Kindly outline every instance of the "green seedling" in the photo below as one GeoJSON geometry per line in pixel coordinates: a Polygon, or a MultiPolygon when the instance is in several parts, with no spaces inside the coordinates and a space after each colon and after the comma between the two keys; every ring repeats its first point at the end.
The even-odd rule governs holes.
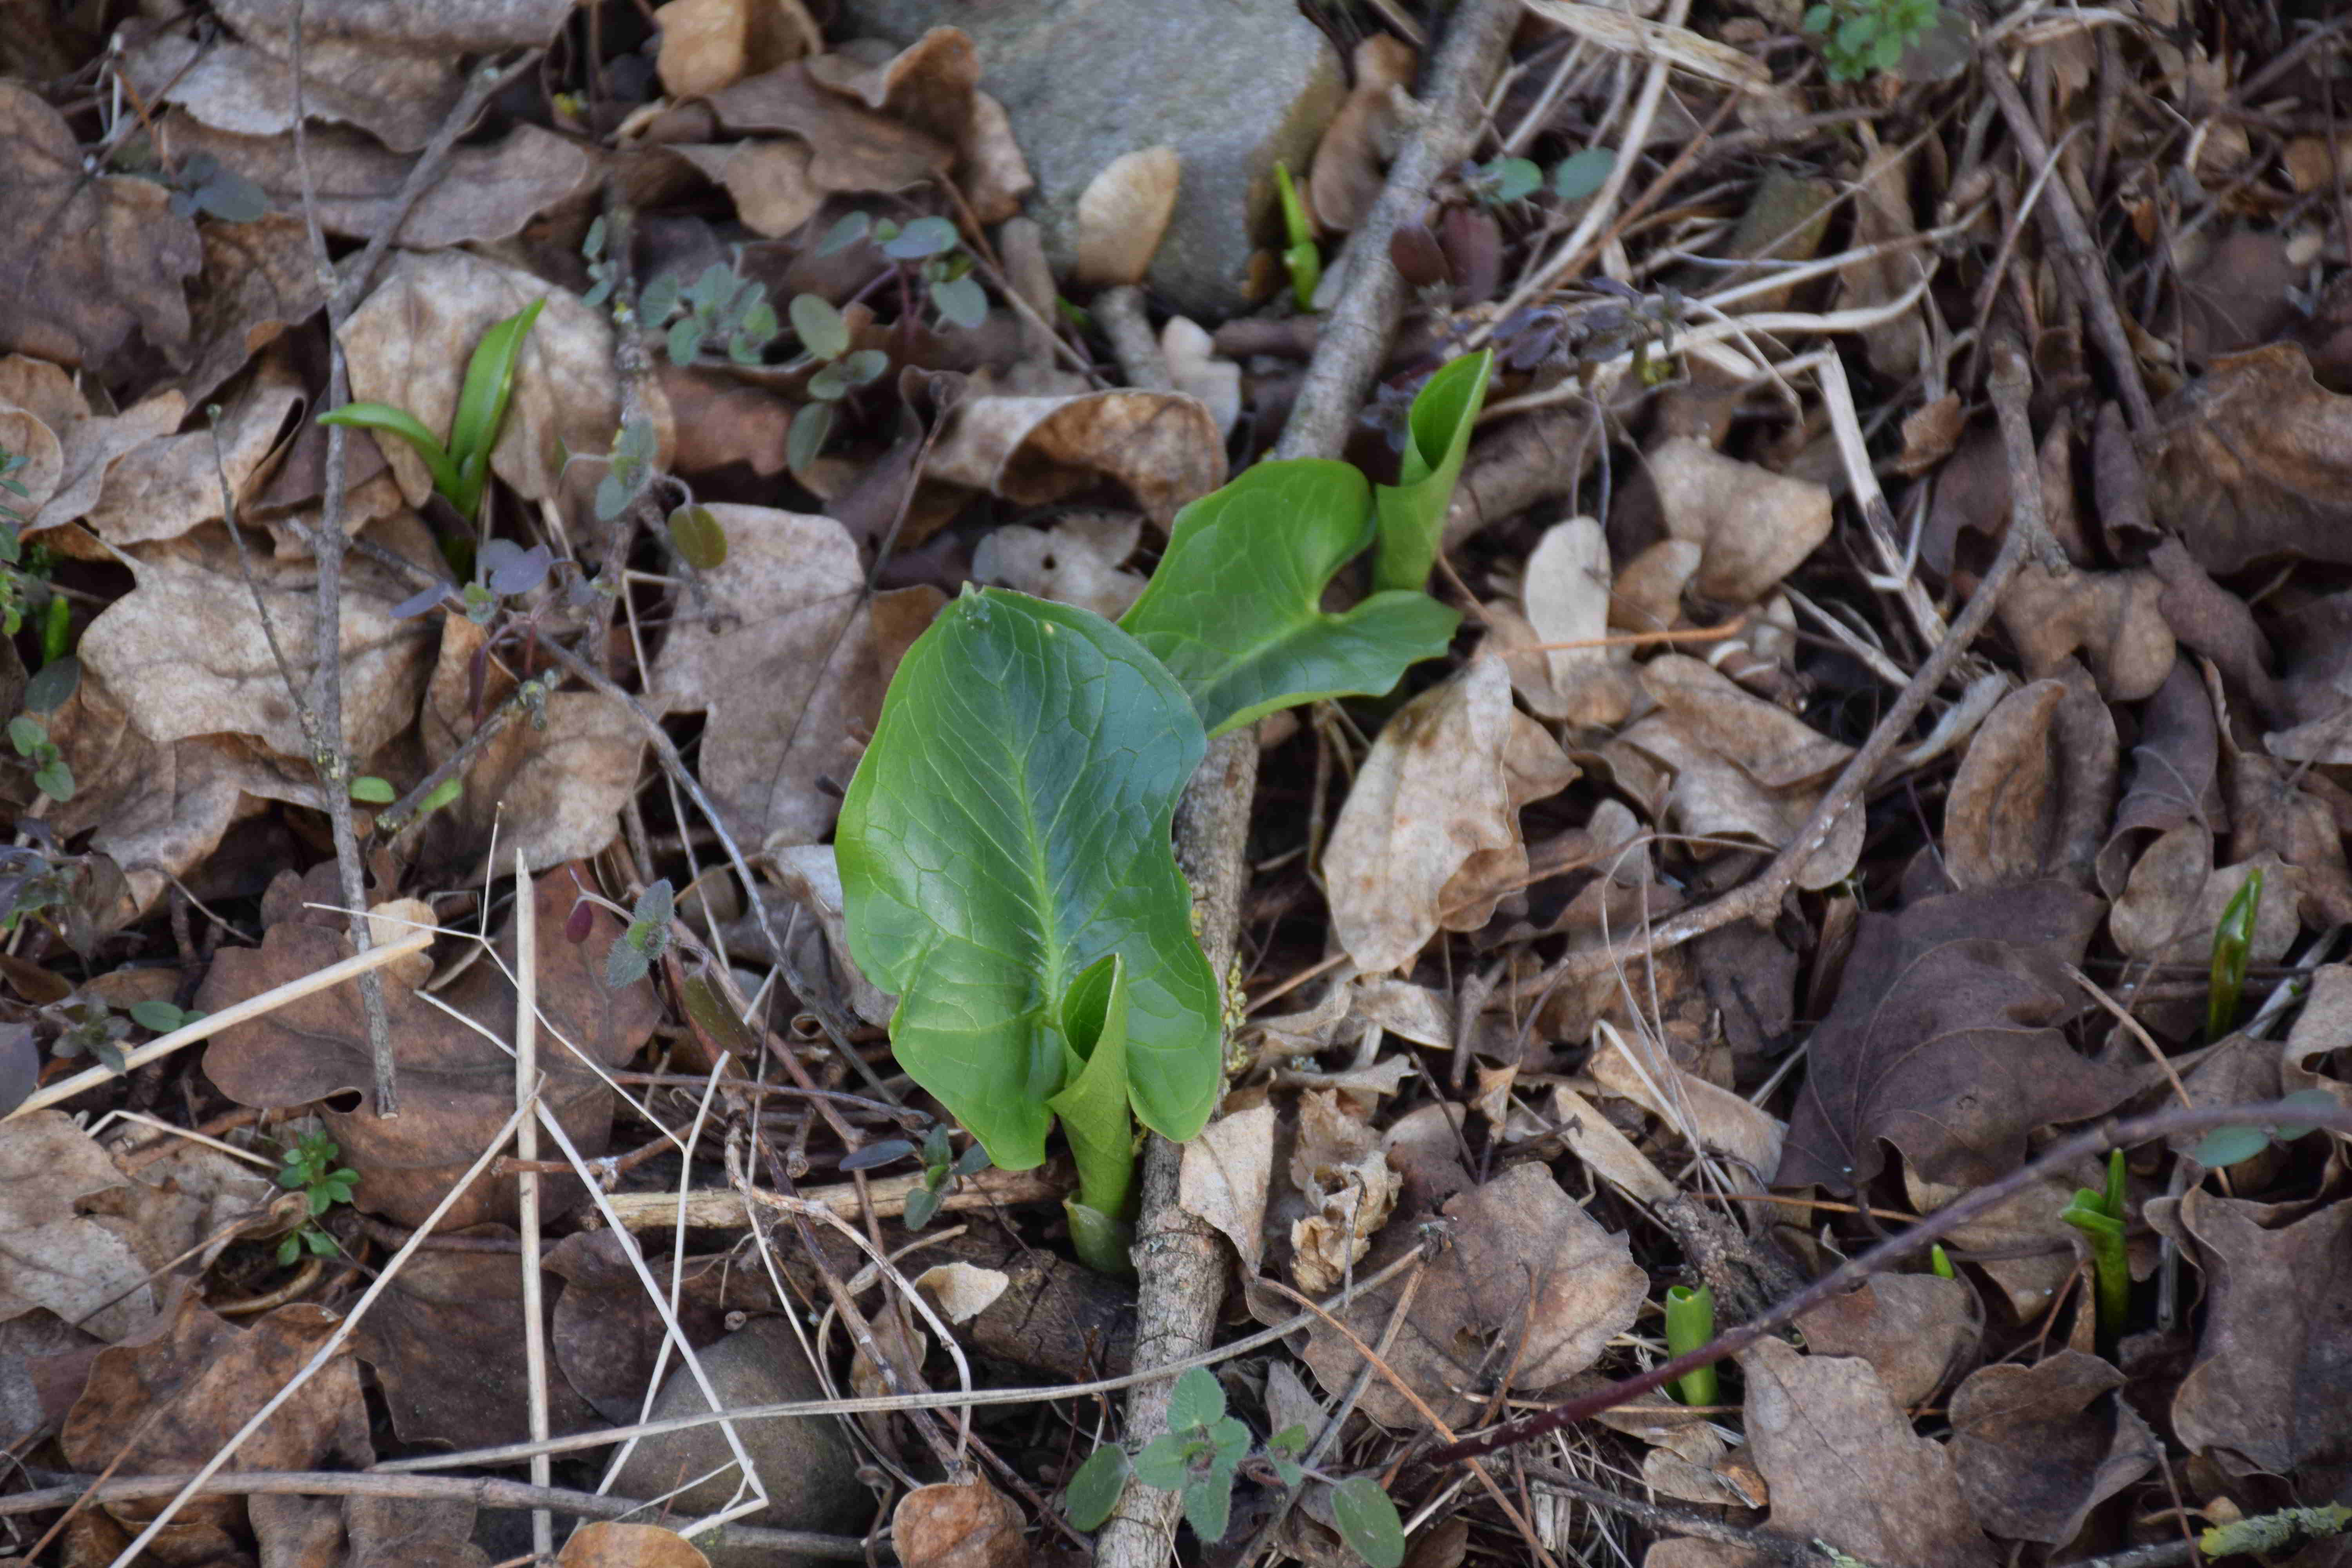
{"type": "Polygon", "coordinates": [[[825,258],[868,241],[897,266],[898,275],[908,288],[920,285],[943,322],[968,330],[981,326],[987,315],[987,295],[973,273],[974,263],[953,224],[944,217],[924,216],[901,225],[888,218],[875,218],[864,212],[853,212],[835,223],[820,240],[814,254],[825,258]]]}
{"type": "MultiPolygon", "coordinates": [[[[2229,1167],[2259,1154],[2273,1142],[2288,1143],[2309,1134],[2315,1128],[2298,1123],[2264,1126],[2242,1126],[2218,1128],[2205,1136],[2189,1152],[2189,1158],[2210,1170],[2229,1167]]],[[[2282,1103],[2322,1110],[2336,1103],[2326,1089],[2306,1089],[2286,1096],[2282,1103]]]]}
{"type": "Polygon", "coordinates": [[[986,1150],[976,1143],[958,1154],[952,1149],[945,1126],[934,1124],[927,1132],[919,1146],[905,1139],[889,1139],[865,1145],[839,1163],[842,1172],[856,1172],[879,1168],[913,1154],[920,1154],[923,1170],[922,1184],[908,1192],[902,1218],[908,1230],[920,1230],[936,1215],[960,1178],[974,1175],[991,1166],[986,1150]]]}
{"type": "Polygon", "coordinates": [[[1223,1539],[1230,1524],[1233,1485],[1244,1469],[1294,1490],[1311,1479],[1330,1484],[1333,1518],[1346,1543],[1374,1568],[1400,1568],[1406,1543],[1401,1517],[1376,1477],[1363,1474],[1339,1479],[1307,1468],[1302,1462],[1311,1439],[1306,1426],[1294,1424],[1254,1449],[1250,1431],[1241,1421],[1226,1414],[1223,1391],[1214,1374],[1196,1367],[1181,1375],[1171,1393],[1167,1430],[1131,1458],[1116,1444],[1097,1448],[1074,1473],[1066,1489],[1065,1507],[1068,1522],[1080,1531],[1097,1530],[1109,1518],[1130,1477],[1154,1488],[1180,1493],[1186,1520],[1205,1547],[1223,1539]]]}
{"type": "Polygon", "coordinates": [[[320,417],[321,423],[393,435],[405,441],[425,464],[435,489],[469,524],[476,520],[488,479],[490,455],[503,426],[523,345],[545,302],[542,298],[488,330],[470,357],[446,447],[406,409],[374,402],[353,403],[320,417]]]}
{"type": "MultiPolygon", "coordinates": [[[[1066,1205],[1076,1249],[1095,1268],[1124,1271],[1136,1122],[1179,1142],[1200,1131],[1222,1089],[1223,991],[1194,937],[1192,900],[1170,848],[1174,804],[1212,736],[1308,700],[1389,691],[1411,664],[1444,653],[1460,617],[1413,588],[1380,591],[1343,614],[1320,609],[1323,587],[1353,556],[1425,514],[1380,511],[1365,476],[1345,463],[1307,459],[1262,463],[1179,512],[1155,577],[1121,621],[999,589],[971,590],[940,614],[904,658],[845,801],[835,838],[851,952],[866,976],[901,998],[890,1029],[898,1063],[957,1117],[1003,1169],[1037,1166],[1057,1117],[1080,1168],[1080,1191],[1066,1205]],[[950,795],[941,778],[974,781],[950,795]]],[[[1441,372],[1436,395],[1475,411],[1475,392],[1441,372]]],[[[1442,518],[1445,498],[1431,491],[1418,502],[1442,518]]]]}
{"type": "Polygon", "coordinates": [[[668,879],[663,879],[644,889],[633,906],[631,922],[608,952],[605,980],[610,988],[617,990],[646,977],[653,964],[661,959],[673,939],[674,893],[668,879]]]}
{"type": "MultiPolygon", "coordinates": [[[[7,495],[30,501],[30,491],[23,480],[13,476],[26,466],[29,458],[0,446],[0,633],[12,637],[22,628],[26,609],[47,591],[43,581],[50,554],[44,546],[25,547],[21,542],[19,530],[32,521],[30,515],[6,501],[7,495]]],[[[62,603],[54,595],[49,603],[62,603]]]]}
{"type": "MultiPolygon", "coordinates": [[[[1892,72],[1906,66],[1906,56],[1916,49],[1929,48],[1951,26],[1937,0],[1822,0],[1806,10],[1801,31],[1821,40],[1825,66],[1832,82],[1853,82],[1876,72],[1892,72]]],[[[1940,68],[1939,62],[1925,61],[1915,75],[1934,75],[1940,68]]]]}
{"type": "MultiPolygon", "coordinates": [[[[1670,1357],[1677,1357],[1700,1348],[1715,1339],[1715,1303],[1710,1286],[1703,1285],[1695,1289],[1679,1285],[1667,1289],[1664,1310],[1667,1348],[1670,1357]]],[[[1719,1388],[1717,1366],[1709,1364],[1685,1374],[1675,1382],[1674,1392],[1684,1404],[1696,1406],[1712,1406],[1717,1402],[1719,1388]]]]}
{"type": "Polygon", "coordinates": [[[1598,193],[1614,169],[1617,156],[1613,149],[1602,145],[1586,148],[1562,161],[1554,170],[1551,182],[1554,194],[1563,201],[1581,200],[1598,193]]]}
{"type": "Polygon", "coordinates": [[[282,1267],[297,1262],[306,1249],[314,1256],[325,1257],[338,1250],[336,1241],[318,1223],[335,1205],[351,1203],[358,1172],[335,1166],[340,1146],[322,1132],[303,1133],[282,1152],[283,1166],[276,1177],[280,1187],[303,1193],[308,1205],[306,1224],[282,1239],[276,1258],[282,1267]]]}
{"type": "Polygon", "coordinates": [[[1490,379],[1493,352],[1486,350],[1452,363],[1433,375],[1414,400],[1408,416],[1398,486],[1380,488],[1377,499],[1381,525],[1374,566],[1376,590],[1420,590],[1425,584],[1438,552],[1444,518],[1490,379]]]}
{"type": "Polygon", "coordinates": [[[48,662],[26,682],[24,698],[27,710],[10,720],[7,729],[11,747],[32,770],[35,786],[58,803],[70,801],[77,788],[71,769],[49,734],[43,717],[58,710],[71,696],[79,684],[79,661],[68,655],[48,662]]]}
{"type": "Polygon", "coordinates": [[[1278,160],[1274,167],[1284,221],[1286,244],[1282,257],[1292,283],[1295,300],[1301,310],[1312,310],[1321,275],[1319,248],[1316,244],[1305,207],[1286,163],[1278,160]]]}
{"type": "Polygon", "coordinates": [[[2264,879],[2262,867],[2252,868],[2225,907],[2215,931],[2210,969],[2207,1040],[2219,1041],[2230,1033],[2238,1011],[2258,920],[2264,879]]]}
{"type": "Polygon", "coordinates": [[[1502,156],[1483,164],[1465,164],[1464,174],[1465,186],[1473,199],[1486,206],[1499,207],[1528,199],[1542,187],[1544,179],[1540,167],[1532,161],[1522,157],[1502,156]]]}
{"type": "Polygon", "coordinates": [[[1940,1244],[1931,1244],[1930,1254],[1930,1268],[1935,1277],[1949,1280],[1957,1279],[1956,1269],[1948,1255],[1940,1244]]]}
{"type": "Polygon", "coordinates": [[[2125,1220],[2126,1214],[2125,1160],[2121,1149],[2110,1152],[2105,1192],[2080,1187],[2059,1217],[2084,1234],[2092,1254],[2098,1331],[2102,1342],[2111,1344],[2120,1335],[2127,1319],[2131,1282],[2126,1252],[2125,1220]]]}

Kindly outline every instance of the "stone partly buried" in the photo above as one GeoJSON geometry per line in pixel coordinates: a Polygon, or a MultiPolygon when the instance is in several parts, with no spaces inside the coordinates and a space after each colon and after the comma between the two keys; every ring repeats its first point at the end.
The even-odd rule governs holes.
{"type": "Polygon", "coordinates": [[[906,46],[934,26],[954,26],[972,37],[982,63],[983,89],[1001,100],[1037,185],[1028,209],[1040,224],[1057,275],[1070,275],[1078,197],[1113,159],[1158,145],[1172,146],[1181,162],[1181,182],[1171,220],[1145,283],[1184,315],[1214,321],[1247,308],[1251,253],[1276,239],[1281,229],[1272,168],[1278,158],[1301,173],[1346,92],[1340,61],[1325,36],[1286,0],[844,0],[839,33],[906,46]]]}

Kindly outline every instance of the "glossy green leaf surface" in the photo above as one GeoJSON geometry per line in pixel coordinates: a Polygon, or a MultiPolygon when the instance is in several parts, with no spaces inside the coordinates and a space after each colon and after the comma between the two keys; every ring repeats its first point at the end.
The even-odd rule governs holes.
{"type": "Polygon", "coordinates": [[[1370,486],[1359,470],[1325,458],[1261,462],[1227,485],[1185,507],[1173,521],[1169,546],[1147,589],[1119,623],[1166,666],[1191,696],[1207,732],[1216,734],[1279,709],[1329,696],[1386,693],[1411,664],[1444,652],[1460,616],[1417,591],[1377,593],[1344,614],[1320,610],[1323,589],[1335,572],[1366,545],[1371,526],[1370,486]]]}
{"type": "MultiPolygon", "coordinates": [[[[546,302],[543,297],[516,314],[494,323],[482,336],[470,358],[451,426],[447,448],[461,465],[478,453],[485,458],[496,441],[510,399],[522,347],[546,302]]],[[[460,507],[471,516],[471,508],[460,507]]]]}
{"type": "Polygon", "coordinates": [[[1434,374],[1415,397],[1408,419],[1408,437],[1397,486],[1378,486],[1379,542],[1373,584],[1377,590],[1422,589],[1435,562],[1445,514],[1464,462],[1472,430],[1482,409],[1493,358],[1491,349],[1451,362],[1434,374]]]}
{"type": "Polygon", "coordinates": [[[1135,1169],[1126,1057],[1128,1003],[1124,966],[1119,954],[1111,952],[1097,961],[1067,988],[1060,1006],[1066,1079],[1063,1089],[1047,1100],[1059,1120],[1079,1171],[1080,1194],[1066,1204],[1074,1241],[1089,1266],[1107,1272],[1126,1273],[1129,1240],[1123,1224],[1135,1169]]]}
{"type": "Polygon", "coordinates": [[[405,410],[381,403],[362,402],[350,404],[320,417],[320,423],[394,435],[408,442],[425,464],[436,491],[452,498],[461,487],[457,468],[439,439],[405,410]]]}
{"type": "Polygon", "coordinates": [[[982,1142],[997,1166],[1016,1171],[1042,1163],[1053,1098],[1071,1080],[1062,1000],[1091,965],[1115,952],[1124,973],[1128,1100],[1143,1123],[1176,1141],[1194,1135],[1213,1106],[1222,1074],[1219,990],[1191,928],[1191,898],[1169,844],[1175,799],[1205,750],[1205,736],[1181,689],[1133,637],[1092,613],[991,589],[950,605],[907,654],[887,696],[873,740],[846,794],[835,841],[852,955],[874,983],[902,996],[890,1030],[898,1063],[982,1142]]]}

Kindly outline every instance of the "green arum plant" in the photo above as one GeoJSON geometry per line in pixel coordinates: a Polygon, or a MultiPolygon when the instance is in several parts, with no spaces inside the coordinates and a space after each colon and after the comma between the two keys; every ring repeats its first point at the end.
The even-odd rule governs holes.
{"type": "Polygon", "coordinates": [[[1275,169],[1278,195],[1285,223],[1286,245],[1282,257],[1293,287],[1295,302],[1301,310],[1311,311],[1321,277],[1320,254],[1303,202],[1286,163],[1277,160],[1275,169]]]}
{"type": "Polygon", "coordinates": [[[1231,1522],[1231,1500],[1235,1480],[1246,1471],[1259,1470],[1284,1488],[1296,1489],[1310,1479],[1330,1483],[1333,1517],[1346,1543],[1374,1568],[1399,1568],[1404,1558],[1405,1542],[1401,1517],[1376,1477],[1365,1474],[1337,1479],[1308,1469],[1300,1462],[1311,1441],[1306,1426],[1294,1424],[1253,1450],[1253,1438],[1245,1424],[1226,1414],[1223,1387],[1212,1372],[1195,1367],[1180,1375],[1171,1393],[1167,1431],[1148,1443],[1132,1459],[1116,1444],[1096,1449],[1073,1475],[1064,1495],[1068,1522],[1080,1531],[1097,1530],[1108,1519],[1130,1478],[1181,1495],[1185,1517],[1204,1547],[1222,1541],[1231,1522]]]}
{"type": "Polygon", "coordinates": [[[476,521],[488,476],[490,457],[504,424],[522,348],[546,301],[542,298],[488,328],[470,356],[446,446],[406,409],[374,402],[351,403],[320,417],[320,423],[391,434],[407,442],[425,464],[436,489],[469,524],[476,521]]]}
{"type": "MultiPolygon", "coordinates": [[[[1706,1345],[1715,1338],[1716,1324],[1715,1301],[1710,1286],[1703,1284],[1696,1289],[1675,1285],[1667,1289],[1664,1310],[1668,1357],[1677,1357],[1706,1345]]],[[[1675,1395],[1685,1405],[1711,1407],[1717,1402],[1719,1388],[1717,1366],[1709,1363],[1685,1375],[1671,1385],[1675,1395]]]]}
{"type": "Polygon", "coordinates": [[[2239,1008],[2258,920],[2264,877],[2262,867],[2252,867],[2224,909],[2216,927],[2210,964],[2207,1033],[2208,1043],[2220,1041],[2231,1032],[2239,1008]]]}
{"type": "Polygon", "coordinates": [[[2131,1283],[2126,1247],[2126,1199],[2125,1155],[2120,1149],[2110,1152],[2104,1191],[2079,1187],[2059,1217],[2084,1235],[2092,1257],[2097,1330],[2100,1342],[2111,1347],[2120,1336],[2127,1320],[2131,1283]]]}
{"type": "Polygon", "coordinates": [[[317,1223],[337,1205],[351,1203],[358,1172],[335,1166],[340,1146],[323,1132],[306,1132],[282,1150],[283,1165],[276,1177],[280,1187],[303,1193],[307,1202],[307,1219],[299,1228],[282,1238],[276,1256],[281,1267],[297,1262],[306,1248],[313,1256],[325,1257],[338,1250],[337,1241],[317,1223]]]}
{"type": "Polygon", "coordinates": [[[1078,1254],[1096,1268],[1125,1272],[1136,1121],[1178,1142],[1202,1128],[1221,1092],[1223,988],[1196,941],[1191,897],[1170,847],[1173,808],[1210,738],[1282,708],[1332,696],[1388,693],[1412,664],[1444,652],[1460,616],[1421,592],[1490,363],[1485,353],[1438,372],[1416,402],[1403,486],[1375,488],[1352,466],[1321,459],[1264,462],[1180,511],[1155,576],[1121,621],[1002,590],[968,590],[905,655],[843,805],[836,840],[851,953],[868,977],[900,998],[890,1029],[897,1060],[1010,1171],[1039,1165],[1056,1117],[1079,1165],[1080,1191],[1065,1204],[1078,1254]],[[1320,608],[1326,584],[1379,539],[1379,591],[1343,613],[1320,608]]]}

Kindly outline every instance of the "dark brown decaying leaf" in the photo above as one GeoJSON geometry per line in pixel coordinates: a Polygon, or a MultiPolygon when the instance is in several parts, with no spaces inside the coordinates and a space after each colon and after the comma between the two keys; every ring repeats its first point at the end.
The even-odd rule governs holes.
{"type": "Polygon", "coordinates": [[[2352,1439],[2352,1205],[2336,1202],[2303,1214],[2191,1189],[2177,1206],[2178,1221],[2207,1278],[2208,1307],[2195,1364],[2173,1398],[2172,1417],[2179,1437],[2193,1450],[2283,1476],[2322,1456],[2340,1456],[2352,1439]]]}
{"type": "Polygon", "coordinates": [[[2219,784],[2219,739],[2211,702],[2192,665],[2179,659],[2157,692],[2140,708],[2140,739],[2133,750],[2128,779],[2097,862],[2100,889],[2112,898],[2124,889],[2131,865],[2150,834],[2162,834],[2196,817],[2217,825],[2227,820],[2219,784]]]}
{"type": "Polygon", "coordinates": [[[2101,900],[2061,883],[2043,881],[1928,899],[1892,915],[1864,915],[1835,1005],[1814,1035],[1808,1077],[1796,1103],[1776,1186],[1820,1183],[1841,1194],[1874,1179],[1885,1163],[1880,1141],[1892,1142],[1929,1181],[1970,1184],[1994,1180],[2022,1162],[2028,1134],[2040,1126],[2092,1117],[2114,1106],[2133,1086],[2128,1074],[2079,1056],[2060,1029],[2084,1005],[2061,963],[2078,961],[2101,913],[2101,900]]]}
{"type": "Polygon", "coordinates": [[[2092,1509],[2153,1469],[2158,1451],[2156,1437],[2137,1413],[2113,1394],[2126,1382],[2122,1373],[2095,1356],[2066,1349],[2032,1366],[2006,1363],[1980,1368],[1955,1391],[1950,1401],[1951,1454],[1963,1494],[1984,1529],[1998,1536],[2061,1546],[2074,1538],[2092,1509]]]}
{"type": "Polygon", "coordinates": [[[1889,1274],[1866,1282],[1850,1293],[1830,1300],[1803,1319],[1807,1347],[1816,1354],[1858,1356],[1870,1363],[1890,1398],[1905,1408],[1921,1404],[1974,1358],[1980,1331],[1974,1294],[1966,1284],[1930,1274],[1889,1274]]]}
{"type": "MultiPolygon", "coordinates": [[[[1625,1236],[1607,1232],[1572,1201],[1543,1166],[1526,1163],[1447,1202],[1443,1212],[1454,1224],[1454,1245],[1427,1269],[1388,1359],[1448,1423],[1465,1422],[1482,1403],[1453,1389],[1486,1389],[1508,1369],[1510,1387],[1529,1389],[1559,1383],[1591,1365],[1610,1339],[1632,1324],[1648,1287],[1647,1276],[1632,1262],[1625,1236]]],[[[1362,1361],[1351,1346],[1325,1325],[1311,1330],[1306,1359],[1325,1389],[1336,1394],[1351,1384],[1362,1361]]],[[[1368,1343],[1377,1342],[1391,1314],[1397,1286],[1393,1283],[1363,1297],[1340,1317],[1368,1343]]],[[[1363,1413],[1391,1427],[1419,1429],[1423,1420],[1410,1403],[1383,1382],[1374,1381],[1361,1398],[1363,1413]]],[[[1376,1269],[1395,1250],[1416,1244],[1391,1226],[1357,1273],[1376,1269]]]]}
{"type": "Polygon", "coordinates": [[[2107,572],[2076,570],[2056,576],[2030,558],[2011,581],[2000,604],[1997,618],[2019,651],[2030,679],[2049,677],[2077,653],[2096,679],[2101,695],[2114,700],[2135,701],[2152,694],[2172,668],[2177,643],[2161,610],[2162,580],[2145,569],[2107,572]]]}
{"type": "Polygon", "coordinates": [[[1948,798],[1945,814],[1945,862],[1952,881],[1965,889],[2051,878],[2088,882],[2091,864],[2107,829],[2116,772],[2118,742],[2114,719],[2078,665],[2065,678],[2036,681],[2002,700],[1971,738],[1948,798]]]}
{"type": "Polygon", "coordinates": [[[2200,565],[2224,575],[2266,556],[2341,563],[2352,561],[2352,485],[2347,484],[2346,453],[2352,448],[2352,399],[2319,386],[2300,347],[2276,344],[2222,357],[2163,406],[2150,457],[2150,498],[2157,522],[2176,533],[2200,565]]]}
{"type": "Polygon", "coordinates": [[[29,86],[0,79],[0,206],[9,216],[0,234],[0,296],[10,302],[0,317],[0,352],[17,352],[104,374],[131,349],[135,335],[169,362],[183,362],[189,347],[190,320],[182,284],[201,268],[202,253],[194,222],[169,211],[170,195],[161,184],[125,176],[86,174],[73,132],[29,86]]]}
{"type": "MultiPolygon", "coordinates": [[[[622,1423],[637,1418],[667,1330],[612,1231],[593,1231],[567,1237],[546,1254],[543,1267],[566,1282],[555,1300],[550,1329],[549,1350],[563,1379],[607,1419],[622,1423]]],[[[719,1257],[686,1258],[681,1272],[683,1289],[673,1306],[689,1343],[698,1350],[721,1338],[729,1311],[773,1310],[776,1305],[761,1279],[719,1257]]]]}

